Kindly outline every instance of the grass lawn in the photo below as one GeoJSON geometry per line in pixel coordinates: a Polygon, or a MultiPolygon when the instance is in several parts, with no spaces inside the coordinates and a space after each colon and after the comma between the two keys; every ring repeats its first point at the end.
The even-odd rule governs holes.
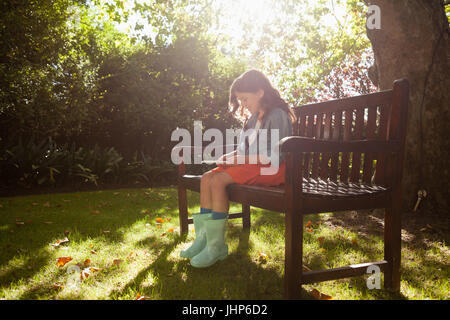
{"type": "MultiPolygon", "coordinates": [[[[124,189],[103,191],[53,194],[0,198],[0,299],[135,299],[139,294],[149,299],[283,299],[284,235],[284,215],[252,207],[252,231],[243,231],[241,219],[230,220],[226,238],[229,246],[230,257],[206,269],[194,269],[187,260],[179,257],[179,251],[187,246],[195,238],[192,224],[187,237],[180,237],[178,225],[177,192],[175,187],[158,188],[124,189]],[[63,257],[73,258],[58,266],[56,261],[63,257]],[[69,241],[56,245],[58,241],[67,237],[69,241]]],[[[338,280],[303,286],[303,298],[313,298],[309,293],[313,288],[335,299],[449,299],[449,254],[447,229],[444,235],[438,225],[402,229],[402,278],[400,294],[391,294],[383,290],[383,275],[381,275],[381,290],[367,288],[367,276],[338,280]]],[[[365,213],[345,212],[305,216],[304,251],[304,263],[311,269],[324,269],[383,259],[383,211],[370,211],[365,213]]],[[[199,194],[188,191],[190,213],[199,211],[199,194]]],[[[240,212],[240,204],[231,203],[230,212],[240,212]]]]}

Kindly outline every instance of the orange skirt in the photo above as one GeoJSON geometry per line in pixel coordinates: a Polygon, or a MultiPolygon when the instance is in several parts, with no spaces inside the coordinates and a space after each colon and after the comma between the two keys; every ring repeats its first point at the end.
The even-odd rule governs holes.
{"type": "Polygon", "coordinates": [[[270,167],[270,165],[252,164],[245,164],[225,167],[219,166],[211,170],[213,172],[227,172],[232,178],[235,183],[249,185],[272,186],[277,186],[285,183],[285,179],[286,161],[283,161],[279,166],[277,174],[271,175],[261,175],[261,167],[270,167]]]}

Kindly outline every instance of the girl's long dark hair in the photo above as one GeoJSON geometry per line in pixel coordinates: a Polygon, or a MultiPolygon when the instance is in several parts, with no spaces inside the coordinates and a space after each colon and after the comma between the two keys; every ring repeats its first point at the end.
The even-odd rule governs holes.
{"type": "MultiPolygon", "coordinates": [[[[280,108],[288,113],[293,124],[296,120],[296,117],[294,112],[280,95],[279,91],[273,87],[269,79],[260,71],[252,69],[244,73],[234,80],[230,88],[229,103],[233,116],[238,111],[240,116],[244,117],[244,108],[240,106],[236,96],[236,92],[242,93],[247,92],[254,93],[261,89],[265,92],[260,102],[264,112],[262,123],[268,114],[276,108],[280,108]]],[[[249,119],[245,119],[244,130],[246,130],[247,120],[249,119]]]]}

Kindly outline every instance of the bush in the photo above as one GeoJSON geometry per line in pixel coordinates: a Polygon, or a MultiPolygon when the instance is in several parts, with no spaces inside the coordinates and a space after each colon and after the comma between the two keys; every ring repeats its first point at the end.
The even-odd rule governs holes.
{"type": "Polygon", "coordinates": [[[18,145],[0,146],[0,177],[4,186],[19,186],[27,188],[52,185],[57,186],[72,184],[87,184],[111,183],[118,184],[138,181],[142,183],[151,184],[160,182],[169,175],[174,173],[174,167],[168,163],[157,162],[141,153],[141,160],[137,159],[136,154],[132,162],[125,162],[120,154],[113,148],[100,148],[97,144],[92,148],[77,147],[73,144],[65,144],[58,146],[50,137],[38,142],[33,137],[24,143],[20,138],[18,145]]]}

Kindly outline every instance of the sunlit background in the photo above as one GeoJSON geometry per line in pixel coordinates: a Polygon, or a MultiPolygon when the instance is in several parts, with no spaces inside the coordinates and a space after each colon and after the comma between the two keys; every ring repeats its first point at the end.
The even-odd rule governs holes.
{"type": "MultiPolygon", "coordinates": [[[[373,59],[363,22],[365,6],[357,1],[324,0],[318,1],[231,0],[208,1],[208,11],[201,1],[187,1],[180,14],[204,17],[209,14],[207,33],[216,40],[218,49],[225,55],[234,57],[244,62],[248,68],[256,68],[265,72],[290,101],[297,104],[330,98],[365,93],[375,90],[365,75],[373,59]],[[351,60],[354,52],[358,54],[357,63],[352,66],[354,72],[363,74],[364,79],[352,76],[353,81],[344,81],[339,88],[329,86],[324,90],[325,78],[333,73],[333,68],[343,66],[346,55],[351,60]],[[305,82],[310,82],[313,77],[319,86],[308,87],[305,82]],[[322,70],[317,70],[318,64],[322,65],[322,70]],[[364,80],[364,86],[356,84],[364,80]],[[330,49],[338,43],[337,48],[330,49]]],[[[154,42],[159,31],[157,27],[149,22],[149,13],[145,11],[136,11],[135,8],[143,4],[153,5],[151,1],[129,1],[123,1],[123,11],[128,14],[125,19],[116,24],[118,30],[138,39],[149,38],[154,42]]],[[[165,38],[167,44],[171,43],[172,37],[165,38]]],[[[102,3],[114,4],[113,0],[102,3]]],[[[351,69],[349,65],[344,67],[347,71],[351,69]]],[[[345,61],[346,64],[351,64],[355,61],[345,61]]]]}
{"type": "MultiPolygon", "coordinates": [[[[268,76],[283,98],[292,106],[368,93],[376,90],[368,76],[373,57],[370,42],[367,38],[365,24],[367,7],[359,0],[215,0],[150,0],[48,0],[23,3],[34,17],[27,20],[20,11],[11,11],[7,22],[10,39],[2,54],[12,61],[5,78],[14,80],[3,94],[0,112],[7,110],[2,127],[4,137],[11,137],[10,145],[17,145],[19,140],[43,140],[57,152],[65,143],[84,146],[89,150],[97,145],[107,153],[111,163],[130,163],[137,179],[150,179],[151,168],[144,174],[138,170],[158,161],[168,163],[170,159],[170,134],[176,127],[192,130],[193,120],[201,120],[204,128],[241,128],[244,118],[231,115],[228,103],[230,85],[235,78],[250,68],[258,69],[268,76]],[[17,34],[28,35],[23,40],[17,34]]],[[[45,168],[28,173],[17,172],[25,185],[34,179],[49,184],[65,174],[45,168]]],[[[75,174],[91,183],[110,175],[94,174],[91,168],[82,164],[65,175],[75,174]]],[[[134,175],[124,174],[123,180],[134,175]]],[[[23,146],[24,158],[28,147],[23,146]]],[[[26,167],[34,168],[34,161],[26,167]]]]}

